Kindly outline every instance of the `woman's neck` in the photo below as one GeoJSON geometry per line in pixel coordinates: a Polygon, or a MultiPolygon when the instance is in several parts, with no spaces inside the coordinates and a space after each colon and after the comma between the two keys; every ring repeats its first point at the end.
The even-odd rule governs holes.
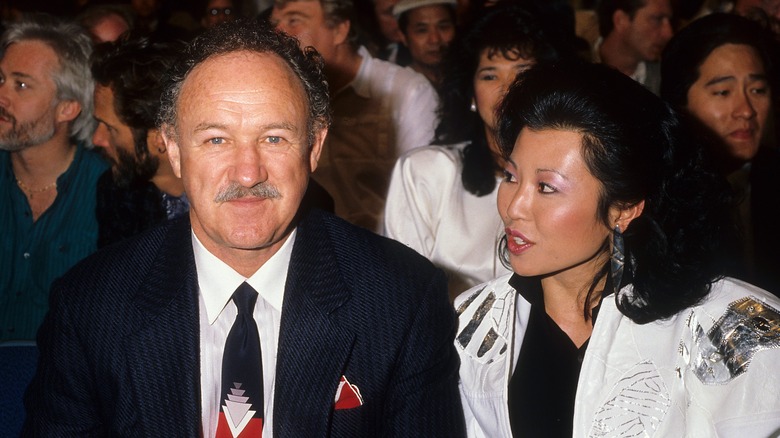
{"type": "Polygon", "coordinates": [[[585,314],[591,315],[593,310],[600,302],[607,278],[601,278],[594,287],[592,294],[588,294],[598,273],[608,260],[609,255],[607,251],[603,251],[587,262],[578,266],[544,277],[541,281],[546,312],[570,338],[574,344],[580,347],[590,338],[593,328],[593,321],[591,317],[586,318],[585,314]]]}

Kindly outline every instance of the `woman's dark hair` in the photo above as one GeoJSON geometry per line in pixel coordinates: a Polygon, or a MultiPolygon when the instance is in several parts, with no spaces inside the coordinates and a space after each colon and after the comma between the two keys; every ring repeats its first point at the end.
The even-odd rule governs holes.
{"type": "Polygon", "coordinates": [[[776,71],[777,49],[768,30],[764,29],[758,22],[734,14],[714,13],[693,21],[674,36],[663,51],[661,66],[661,81],[660,96],[678,110],[687,107],[687,95],[690,88],[700,76],[699,68],[714,49],[726,44],[738,44],[753,47],[763,62],[765,73],[771,89],[776,90],[778,75],[776,71]]]}
{"type": "Polygon", "coordinates": [[[461,178],[464,188],[472,194],[483,197],[495,189],[495,163],[486,143],[483,123],[478,113],[469,109],[474,96],[473,79],[482,51],[486,49],[492,54],[501,55],[509,59],[516,59],[520,56],[542,62],[557,59],[558,53],[526,10],[515,5],[502,3],[489,9],[452,43],[444,64],[445,75],[440,90],[439,123],[434,134],[438,143],[449,144],[471,141],[464,151],[464,164],[461,178]]]}
{"type": "MultiPolygon", "coordinates": [[[[608,228],[609,207],[628,207],[644,201],[644,210],[623,232],[626,254],[626,265],[623,283],[633,283],[633,293],[622,291],[614,297],[621,312],[637,323],[645,323],[669,317],[703,299],[709,292],[711,283],[720,277],[724,269],[721,262],[727,239],[734,231],[730,215],[732,200],[728,182],[704,163],[702,153],[687,125],[667,104],[635,81],[607,66],[573,61],[538,65],[525,73],[513,85],[499,108],[499,143],[505,156],[509,156],[522,129],[542,130],[547,129],[574,131],[582,135],[582,154],[590,173],[602,183],[597,212],[608,228]]],[[[607,276],[607,291],[612,291],[608,260],[591,284],[587,300],[591,297],[597,283],[607,276]]]]}

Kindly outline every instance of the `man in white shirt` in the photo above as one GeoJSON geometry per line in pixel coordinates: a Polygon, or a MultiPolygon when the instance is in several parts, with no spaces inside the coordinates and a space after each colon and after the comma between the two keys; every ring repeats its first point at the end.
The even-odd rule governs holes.
{"type": "Polygon", "coordinates": [[[456,321],[447,299],[444,274],[408,248],[349,224],[325,212],[302,208],[311,172],[316,169],[329,124],[327,91],[316,53],[301,51],[294,39],[253,22],[241,20],[230,26],[219,26],[196,38],[169,72],[165,82],[159,120],[173,170],[181,178],[190,202],[189,219],[171,221],[139,237],[110,246],[73,269],[54,286],[51,310],[39,335],[40,365],[24,400],[28,413],[23,436],[246,436],[254,424],[266,436],[465,436],[463,417],[457,390],[457,357],[452,344],[456,321]],[[249,317],[254,322],[260,353],[250,371],[263,391],[242,394],[241,379],[227,392],[224,384],[233,330],[249,317]],[[251,309],[237,296],[251,287],[251,309]]]}
{"type": "Polygon", "coordinates": [[[644,85],[657,95],[660,91],[660,57],[664,48],[673,35],[672,21],[673,11],[669,0],[601,0],[597,7],[600,37],[597,41],[593,51],[594,60],[611,66],[644,85]]]}
{"type": "Polygon", "coordinates": [[[381,218],[392,168],[397,158],[407,150],[429,144],[433,138],[436,119],[437,96],[435,91],[425,77],[411,70],[371,57],[366,49],[356,45],[356,31],[352,24],[353,6],[351,0],[280,0],[275,3],[271,15],[271,22],[277,28],[298,38],[302,47],[312,46],[323,56],[330,92],[333,111],[333,122],[314,178],[334,197],[336,214],[355,224],[376,231],[381,231],[381,218]]]}

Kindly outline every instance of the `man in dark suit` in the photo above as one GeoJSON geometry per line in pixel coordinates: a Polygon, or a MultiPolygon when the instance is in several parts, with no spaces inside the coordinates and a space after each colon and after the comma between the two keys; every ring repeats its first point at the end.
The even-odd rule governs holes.
{"type": "Polygon", "coordinates": [[[352,226],[328,213],[300,208],[311,172],[315,169],[329,123],[327,88],[316,53],[300,51],[295,40],[250,21],[215,28],[198,37],[169,72],[162,100],[161,128],[174,172],[181,177],[191,204],[189,218],[171,221],[136,238],[111,246],[74,268],[53,287],[51,309],[37,338],[42,359],[24,400],[28,413],[24,436],[222,436],[222,426],[230,422],[229,436],[244,436],[258,418],[264,436],[461,436],[465,434],[457,386],[458,359],[452,345],[455,323],[442,273],[406,247],[352,226]],[[259,397],[238,379],[226,394],[225,375],[234,349],[226,347],[240,322],[254,317],[259,335],[259,397]],[[256,299],[248,316],[239,292],[250,289],[256,299]]]}

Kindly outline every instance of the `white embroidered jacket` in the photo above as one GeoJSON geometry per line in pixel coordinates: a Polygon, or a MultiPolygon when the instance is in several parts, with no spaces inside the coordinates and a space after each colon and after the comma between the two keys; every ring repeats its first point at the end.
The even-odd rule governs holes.
{"type": "MultiPolygon", "coordinates": [[[[727,278],[713,284],[712,291],[702,304],[682,311],[668,320],[639,325],[621,314],[611,296],[603,300],[583,363],[579,379],[574,412],[574,437],[759,437],[780,436],[780,300],[763,290],[735,279],[727,278]]],[[[460,318],[455,343],[461,358],[460,387],[469,437],[512,437],[507,406],[507,384],[517,361],[531,306],[509,284],[510,274],[472,288],[460,295],[455,303],[460,318]]]]}

